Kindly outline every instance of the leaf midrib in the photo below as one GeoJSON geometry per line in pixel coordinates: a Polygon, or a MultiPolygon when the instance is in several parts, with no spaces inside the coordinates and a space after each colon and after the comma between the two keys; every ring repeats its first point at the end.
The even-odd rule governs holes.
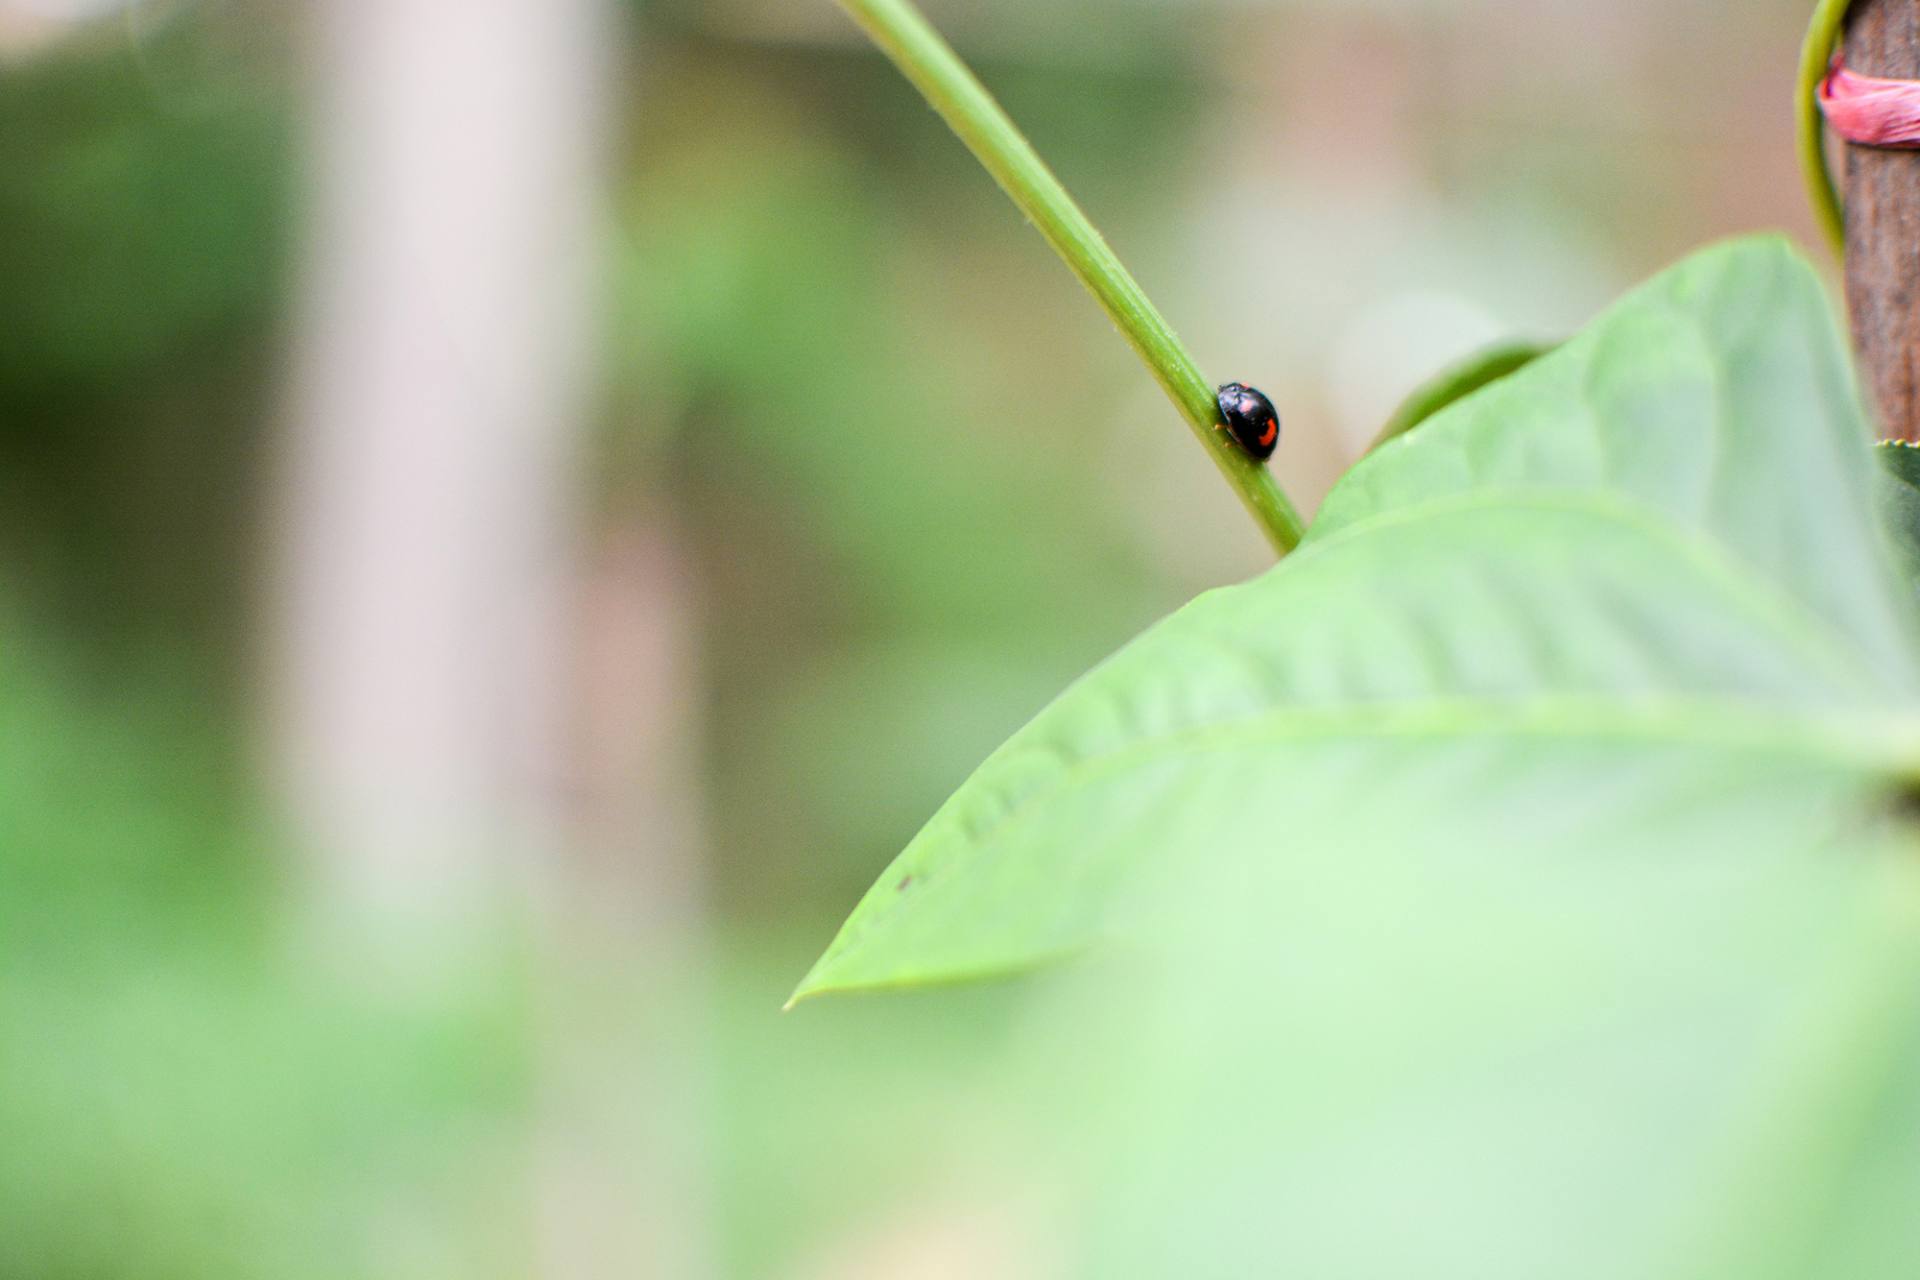
{"type": "MultiPolygon", "coordinates": [[[[1052,780],[1011,809],[984,835],[960,843],[974,850],[1007,838],[1057,795],[1169,755],[1197,755],[1279,743],[1345,739],[1382,741],[1456,738],[1469,733],[1487,737],[1537,737],[1712,748],[1795,757],[1864,776],[1920,776],[1920,717],[1852,713],[1818,714],[1721,699],[1658,697],[1627,699],[1549,696],[1514,705],[1474,699],[1434,699],[1330,708],[1272,708],[1255,715],[1214,722],[1130,743],[1124,748],[1071,762],[1052,780]]],[[[859,949],[860,941],[890,916],[880,913],[825,952],[796,990],[795,1000],[837,989],[924,985],[922,976],[905,976],[895,983],[813,983],[859,949]]],[[[895,863],[904,862],[938,828],[951,810],[945,805],[895,863]]],[[[1029,958],[1003,970],[1012,973],[1035,967],[1029,958]]]]}
{"type": "Polygon", "coordinates": [[[1333,707],[1281,707],[1139,739],[1121,748],[1066,763],[1058,776],[1019,802],[972,845],[998,839],[1055,794],[1168,754],[1183,755],[1315,739],[1409,740],[1463,737],[1539,737],[1701,747],[1794,755],[1864,774],[1897,775],[1920,774],[1920,717],[1858,713],[1816,713],[1733,700],[1661,696],[1607,699],[1585,696],[1550,695],[1513,703],[1441,698],[1333,707]]]}

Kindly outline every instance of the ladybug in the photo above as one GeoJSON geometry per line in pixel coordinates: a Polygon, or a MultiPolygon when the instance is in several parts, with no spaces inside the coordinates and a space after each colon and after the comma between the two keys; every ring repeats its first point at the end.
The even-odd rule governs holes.
{"type": "Polygon", "coordinates": [[[1235,382],[1217,388],[1217,405],[1225,427],[1243,450],[1256,460],[1265,460],[1273,453],[1279,437],[1280,423],[1275,407],[1264,394],[1252,387],[1235,382]]]}

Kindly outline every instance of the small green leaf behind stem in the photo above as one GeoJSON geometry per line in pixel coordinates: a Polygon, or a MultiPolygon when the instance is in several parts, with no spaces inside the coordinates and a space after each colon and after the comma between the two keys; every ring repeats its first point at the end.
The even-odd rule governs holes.
{"type": "Polygon", "coordinates": [[[1164,319],[1083,212],[998,103],[909,0],[839,0],[843,7],[931,104],[1098,301],[1153,374],[1280,556],[1299,544],[1304,528],[1302,518],[1265,465],[1246,456],[1219,427],[1215,392],[1164,319]]]}
{"type": "Polygon", "coordinates": [[[1442,370],[1409,394],[1368,447],[1368,453],[1404,434],[1455,402],[1525,366],[1553,348],[1545,345],[1515,342],[1485,348],[1442,370]]]}
{"type": "Polygon", "coordinates": [[[1874,445],[1874,455],[1880,466],[1876,476],[1875,497],[1877,508],[1900,567],[1915,591],[1920,596],[1920,446],[1906,441],[1883,441],[1874,445]]]}

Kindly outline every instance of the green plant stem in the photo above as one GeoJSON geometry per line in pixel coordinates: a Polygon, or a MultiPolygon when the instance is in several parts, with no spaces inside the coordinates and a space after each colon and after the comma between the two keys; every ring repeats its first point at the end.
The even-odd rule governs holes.
{"type": "Polygon", "coordinates": [[[1075,202],[996,101],[908,0],[840,0],[841,4],[932,105],[1091,292],[1154,375],[1281,556],[1298,544],[1304,528],[1298,513],[1265,465],[1246,457],[1219,427],[1214,391],[1163,318],[1075,202]]]}
{"type": "Polygon", "coordinates": [[[1835,254],[1845,256],[1845,227],[1843,206],[1829,168],[1824,143],[1824,122],[1817,98],[1818,86],[1826,74],[1852,0],[1818,0],[1802,49],[1796,84],[1797,141],[1803,177],[1817,218],[1835,254]]]}

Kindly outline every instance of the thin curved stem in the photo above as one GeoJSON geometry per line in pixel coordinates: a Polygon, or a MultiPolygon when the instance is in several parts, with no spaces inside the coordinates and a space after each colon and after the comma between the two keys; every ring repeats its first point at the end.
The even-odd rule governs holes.
{"type": "Polygon", "coordinates": [[[1796,84],[1797,142],[1803,176],[1818,221],[1836,255],[1844,255],[1845,241],[1844,208],[1828,164],[1824,141],[1824,121],[1817,98],[1819,84],[1826,74],[1852,0],[1818,0],[1802,49],[1796,84]]]}
{"type": "Polygon", "coordinates": [[[1267,468],[1244,454],[1219,427],[1214,391],[1169,326],[1090,221],[995,100],[909,0],[840,0],[841,4],[931,104],[1098,301],[1147,366],[1281,556],[1298,544],[1304,529],[1298,513],[1267,468]]]}

